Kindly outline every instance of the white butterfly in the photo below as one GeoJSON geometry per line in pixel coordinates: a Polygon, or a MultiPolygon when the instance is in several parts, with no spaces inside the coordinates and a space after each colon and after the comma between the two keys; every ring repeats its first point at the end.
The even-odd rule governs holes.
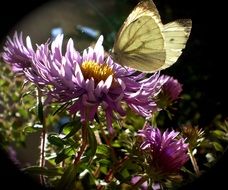
{"type": "Polygon", "coordinates": [[[182,52],[182,49],[185,48],[186,43],[189,37],[192,25],[192,21],[189,19],[182,19],[163,25],[159,14],[157,9],[155,5],[151,0],[147,0],[139,3],[134,9],[125,21],[118,33],[115,41],[114,46],[112,51],[114,60],[121,65],[125,66],[147,73],[152,73],[169,67],[177,61],[182,52]]]}

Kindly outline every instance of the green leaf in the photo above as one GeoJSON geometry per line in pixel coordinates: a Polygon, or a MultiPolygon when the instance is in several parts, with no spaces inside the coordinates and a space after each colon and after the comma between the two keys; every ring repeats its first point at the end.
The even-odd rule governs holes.
{"type": "Polygon", "coordinates": [[[55,159],[56,164],[58,164],[64,160],[74,155],[74,152],[72,148],[70,146],[69,148],[65,148],[59,153],[57,155],[55,159]]]}
{"type": "Polygon", "coordinates": [[[72,102],[68,102],[66,103],[65,103],[58,108],[53,114],[53,115],[57,115],[55,114],[60,113],[64,111],[71,103],[72,102]]]}
{"type": "Polygon", "coordinates": [[[105,157],[109,157],[110,155],[110,148],[106,145],[102,144],[97,146],[96,154],[104,155],[105,157]]]}
{"type": "Polygon", "coordinates": [[[72,164],[68,166],[68,167],[62,176],[55,189],[58,190],[71,190],[75,189],[75,182],[77,178],[76,179],[77,175],[77,169],[79,165],[80,164],[76,165],[72,164]]]}
{"type": "Polygon", "coordinates": [[[100,172],[101,172],[106,175],[107,174],[109,169],[106,167],[101,166],[100,168],[100,172]]]}
{"type": "Polygon", "coordinates": [[[196,173],[194,173],[190,170],[183,166],[181,169],[181,171],[182,171],[189,174],[190,176],[195,177],[196,177],[195,174],[196,173]]]}
{"type": "Polygon", "coordinates": [[[73,121],[68,123],[64,126],[64,128],[68,128],[69,129],[70,127],[70,132],[63,138],[65,139],[71,137],[74,135],[75,135],[76,132],[80,129],[81,129],[82,125],[80,121],[80,119],[77,119],[73,121]]]}
{"type": "Polygon", "coordinates": [[[124,179],[129,177],[130,175],[130,174],[127,169],[123,169],[123,171],[122,169],[120,173],[122,178],[124,179]]]}
{"type": "Polygon", "coordinates": [[[48,140],[50,144],[60,147],[63,147],[65,143],[64,140],[63,140],[60,138],[52,134],[48,136],[48,140]]]}
{"type": "Polygon", "coordinates": [[[217,142],[212,142],[213,145],[216,151],[223,152],[224,150],[222,146],[222,145],[217,142]]]}
{"type": "Polygon", "coordinates": [[[90,151],[90,156],[93,157],[95,155],[97,147],[97,143],[95,135],[92,129],[92,127],[91,129],[88,125],[87,130],[88,128],[88,137],[91,153],[90,151]]]}
{"type": "Polygon", "coordinates": [[[40,175],[44,175],[49,177],[60,176],[63,174],[63,169],[61,168],[50,168],[35,166],[32,166],[22,169],[22,171],[27,172],[31,174],[40,175]]]}
{"type": "Polygon", "coordinates": [[[109,160],[107,159],[99,159],[98,162],[102,165],[104,165],[109,166],[111,163],[110,158],[109,160]]]}
{"type": "Polygon", "coordinates": [[[21,115],[19,116],[25,118],[28,117],[28,113],[27,110],[26,110],[22,108],[18,109],[18,111],[19,114],[21,115]]]}
{"type": "Polygon", "coordinates": [[[225,136],[225,132],[220,130],[214,130],[210,133],[212,133],[212,135],[220,139],[221,138],[225,136]]]}
{"type": "Polygon", "coordinates": [[[38,116],[39,120],[43,125],[44,118],[43,109],[43,105],[41,101],[39,101],[38,104],[38,109],[37,107],[38,111],[37,109],[38,112],[38,116]]]}
{"type": "Polygon", "coordinates": [[[23,130],[24,133],[34,133],[38,131],[39,129],[33,127],[27,126],[28,127],[24,127],[23,130]]]}
{"type": "Polygon", "coordinates": [[[126,168],[125,167],[132,170],[139,171],[141,170],[141,167],[137,164],[133,162],[130,160],[126,161],[122,166],[122,168],[126,168]]]}

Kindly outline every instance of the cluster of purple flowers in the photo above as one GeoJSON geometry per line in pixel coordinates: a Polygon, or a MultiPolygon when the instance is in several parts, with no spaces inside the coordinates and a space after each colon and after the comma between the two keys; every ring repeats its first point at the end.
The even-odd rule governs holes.
{"type": "MultiPolygon", "coordinates": [[[[153,113],[164,107],[164,101],[166,106],[178,98],[182,88],[178,81],[169,76],[162,75],[158,72],[148,77],[145,73],[140,73],[130,68],[124,67],[113,61],[111,57],[106,54],[102,45],[103,39],[102,35],[98,40],[95,45],[84,50],[82,54],[76,50],[72,39],[68,40],[65,50],[63,50],[63,35],[59,35],[53,40],[37,46],[34,50],[29,35],[26,39],[26,44],[24,43],[22,33],[19,36],[16,32],[12,39],[8,37],[5,44],[2,56],[4,61],[12,66],[12,70],[17,73],[24,75],[26,79],[42,90],[43,94],[46,98],[45,103],[47,104],[55,102],[60,103],[64,103],[71,102],[70,106],[67,108],[71,114],[80,113],[81,121],[93,121],[96,113],[98,113],[98,108],[101,107],[105,114],[109,131],[112,132],[113,112],[115,112],[122,116],[126,115],[125,114],[123,103],[140,115],[146,118],[150,117],[153,113]],[[161,100],[164,100],[162,105],[161,100]]],[[[159,129],[148,126],[138,133],[143,139],[141,146],[142,151],[149,152],[151,159],[151,165],[154,169],[164,173],[171,173],[175,172],[181,168],[188,158],[186,153],[187,147],[183,139],[176,140],[177,133],[173,131],[170,132],[166,131],[162,134],[159,129]]]]}

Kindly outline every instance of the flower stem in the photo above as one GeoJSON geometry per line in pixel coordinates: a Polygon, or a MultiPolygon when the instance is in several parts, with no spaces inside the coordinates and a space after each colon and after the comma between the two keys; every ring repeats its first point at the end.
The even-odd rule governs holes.
{"type": "MultiPolygon", "coordinates": [[[[157,120],[158,112],[156,112],[152,114],[151,118],[151,122],[152,126],[157,127],[157,120]]],[[[145,121],[145,123],[146,123],[146,122],[145,121]]]]}
{"type": "MultiPolygon", "coordinates": [[[[41,136],[40,137],[41,141],[40,142],[40,156],[39,165],[40,167],[44,167],[45,165],[45,153],[46,137],[46,127],[45,118],[43,114],[42,97],[42,93],[38,87],[37,90],[37,95],[38,111],[38,115],[40,122],[42,126],[41,136]]],[[[40,181],[42,185],[45,185],[45,177],[42,175],[40,175],[40,181]]]]}
{"type": "MultiPolygon", "coordinates": [[[[129,157],[127,156],[126,156],[121,160],[119,161],[115,164],[114,164],[113,168],[111,168],[105,178],[105,182],[109,183],[113,180],[114,176],[114,175],[123,165],[128,159],[129,161],[129,157]]],[[[105,186],[99,185],[97,188],[97,190],[102,190],[106,187],[105,186]]]]}
{"type": "Polygon", "coordinates": [[[135,188],[139,188],[148,178],[146,177],[142,177],[131,187],[135,188]]]}
{"type": "MultiPolygon", "coordinates": [[[[40,139],[41,138],[40,153],[40,162],[39,166],[41,167],[44,167],[45,165],[45,152],[46,136],[46,130],[44,126],[42,129],[41,135],[40,139]]],[[[45,182],[45,177],[42,175],[40,175],[40,180],[42,185],[43,184],[44,186],[45,182]]]]}
{"type": "Polygon", "coordinates": [[[79,162],[81,158],[81,157],[83,154],[88,144],[88,136],[87,123],[85,122],[83,122],[82,131],[82,146],[81,146],[79,151],[77,155],[78,156],[75,156],[74,164],[77,165],[79,162]]]}
{"type": "Polygon", "coordinates": [[[191,162],[193,166],[195,172],[198,178],[200,176],[201,174],[201,173],[198,166],[197,162],[193,154],[192,153],[192,152],[189,148],[188,150],[191,162]]]}

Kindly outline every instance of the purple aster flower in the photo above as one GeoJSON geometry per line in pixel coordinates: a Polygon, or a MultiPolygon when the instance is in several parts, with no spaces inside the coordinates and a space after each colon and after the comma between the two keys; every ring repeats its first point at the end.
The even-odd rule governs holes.
{"type": "Polygon", "coordinates": [[[163,85],[160,92],[159,93],[155,98],[155,100],[158,105],[158,107],[162,109],[168,107],[166,106],[170,106],[173,102],[174,101],[178,99],[180,94],[182,91],[182,86],[177,80],[172,77],[164,75],[163,75],[159,77],[159,81],[160,79],[162,84],[163,82],[163,85]]]}
{"type": "Polygon", "coordinates": [[[155,179],[167,178],[167,177],[178,173],[182,166],[186,163],[189,158],[187,153],[188,145],[183,138],[177,138],[180,132],[175,132],[174,130],[170,131],[167,130],[162,133],[159,129],[147,125],[144,129],[139,131],[138,135],[142,137],[142,142],[140,148],[146,157],[152,174],[155,179]]]}
{"type": "Polygon", "coordinates": [[[94,47],[90,47],[84,50],[82,54],[75,50],[72,38],[68,41],[64,55],[62,51],[63,35],[58,35],[53,42],[37,45],[36,51],[32,51],[30,40],[25,47],[21,36],[19,37],[15,33],[14,40],[8,39],[5,46],[4,60],[11,64],[19,70],[22,71],[27,79],[42,88],[47,98],[46,103],[56,102],[61,103],[72,103],[67,109],[73,114],[79,112],[81,116],[82,121],[93,121],[95,115],[100,107],[104,110],[108,126],[111,132],[112,127],[113,111],[124,117],[126,111],[122,108],[124,103],[143,117],[150,117],[152,112],[157,110],[157,106],[152,97],[158,93],[164,81],[159,80],[159,72],[146,79],[146,74],[137,72],[131,69],[123,67],[114,62],[109,56],[105,56],[103,45],[102,47],[103,37],[100,37],[94,47]],[[18,59],[18,51],[21,56],[18,59]]]}
{"type": "Polygon", "coordinates": [[[7,37],[7,40],[4,47],[3,46],[4,51],[2,55],[3,58],[5,62],[9,63],[12,67],[13,71],[21,73],[25,68],[27,68],[31,67],[32,60],[33,54],[34,56],[34,51],[32,47],[31,41],[29,36],[27,36],[26,41],[26,45],[25,47],[22,37],[22,33],[20,33],[19,37],[18,35],[16,31],[12,39],[9,37],[7,37]]]}

